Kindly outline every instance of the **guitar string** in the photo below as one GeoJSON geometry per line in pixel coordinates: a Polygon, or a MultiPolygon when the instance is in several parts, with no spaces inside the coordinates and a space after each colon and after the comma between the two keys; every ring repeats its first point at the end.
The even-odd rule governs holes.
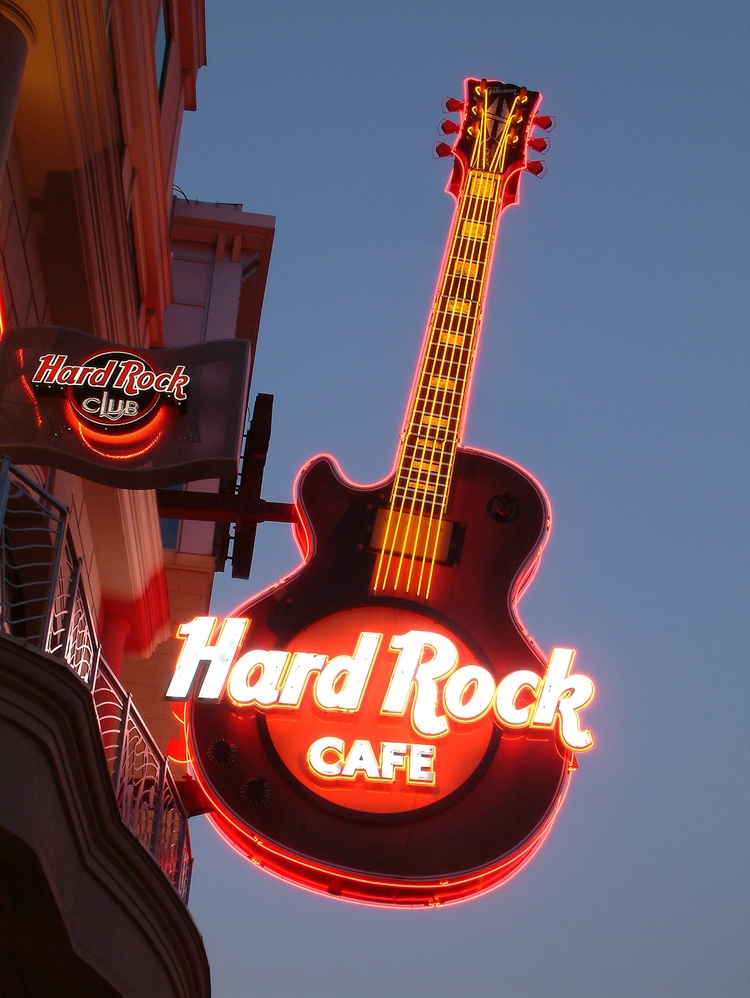
{"type": "MultiPolygon", "coordinates": [[[[476,222],[478,202],[472,193],[473,179],[469,172],[464,199],[467,207],[460,222],[457,237],[453,241],[450,264],[445,275],[438,304],[425,374],[424,396],[421,400],[422,415],[428,412],[440,420],[446,418],[446,400],[452,400],[455,386],[461,382],[461,350],[458,337],[462,318],[461,310],[455,307],[448,316],[450,300],[458,304],[458,289],[460,279],[456,272],[456,262],[459,256],[466,251],[464,233],[468,215],[472,222],[476,222]]],[[[425,506],[429,497],[430,505],[425,533],[419,546],[422,552],[415,594],[421,594],[427,555],[433,532],[439,540],[442,524],[442,513],[445,508],[445,455],[451,451],[452,435],[449,421],[446,434],[434,433],[431,443],[427,439],[421,449],[421,474],[414,476],[414,492],[418,491],[421,477],[426,479],[422,486],[422,499],[418,513],[419,530],[424,519],[425,506]],[[433,475],[435,479],[434,493],[428,493],[433,475]],[[434,513],[439,504],[440,510],[437,518],[434,513]]],[[[417,560],[411,559],[405,589],[410,590],[417,560]]]]}
{"type": "MultiPolygon", "coordinates": [[[[473,178],[474,187],[481,185],[485,194],[486,182],[490,180],[492,196],[484,201],[485,213],[483,221],[488,227],[487,237],[478,247],[475,263],[479,264],[479,257],[484,257],[477,270],[481,272],[473,282],[472,296],[476,301],[473,323],[466,322],[466,334],[469,339],[464,361],[464,381],[457,405],[455,439],[450,450],[443,503],[443,513],[447,506],[448,492],[452,478],[458,444],[462,438],[463,421],[466,417],[466,399],[470,386],[483,318],[486,279],[491,269],[491,262],[499,224],[499,207],[502,190],[502,174],[504,170],[509,131],[512,125],[518,99],[518,94],[510,108],[490,166],[491,174],[473,178]],[[501,156],[503,161],[501,169],[496,170],[501,156]],[[469,336],[469,326],[473,327],[469,336]]],[[[439,539],[439,527],[433,545],[425,599],[429,599],[439,539]]],[[[486,167],[487,118],[489,113],[487,92],[485,88],[485,112],[482,130],[485,146],[483,163],[486,167]]],[[[420,589],[426,561],[423,560],[420,573],[420,589]]]]}
{"type": "MultiPolygon", "coordinates": [[[[463,203],[459,219],[460,224],[457,228],[449,256],[448,267],[444,275],[441,299],[452,293],[446,286],[449,279],[454,288],[461,275],[456,274],[455,264],[458,259],[477,256],[474,251],[477,247],[481,249],[481,243],[485,240],[478,240],[474,237],[463,237],[463,222],[476,222],[478,212],[483,205],[484,200],[473,193],[473,189],[476,185],[473,176],[467,186],[471,194],[463,203]]],[[[412,491],[417,497],[421,491],[423,500],[420,513],[423,513],[427,498],[427,489],[423,487],[420,490],[419,476],[413,473],[417,470],[413,467],[410,474],[408,471],[405,480],[403,467],[406,462],[402,459],[397,491],[402,495],[394,495],[395,500],[401,498],[402,502],[406,501],[408,492],[412,491]]],[[[434,367],[435,360],[440,354],[440,344],[439,340],[442,333],[450,330],[450,323],[447,330],[445,323],[445,308],[439,310],[442,314],[436,315],[432,324],[431,335],[428,341],[429,348],[427,354],[432,353],[432,358],[427,357],[426,361],[431,359],[434,367]]],[[[430,407],[429,386],[425,384],[425,372],[423,364],[420,380],[420,391],[417,400],[413,416],[424,415],[425,403],[430,407]]],[[[455,429],[451,429],[449,420],[458,421],[455,413],[448,416],[449,423],[445,434],[441,434],[442,426],[438,423],[434,444],[441,435],[445,438],[441,442],[441,449],[444,454],[446,443],[450,442],[454,446],[455,429]]],[[[385,540],[392,557],[393,548],[390,546],[398,535],[402,515],[398,515],[395,531],[389,530],[387,524],[385,540]]],[[[408,547],[411,522],[408,522],[399,568],[402,567],[404,554],[408,547]]],[[[443,492],[441,505],[444,509],[446,502],[446,482],[436,484],[436,492],[443,492]]],[[[412,443],[407,437],[414,435],[414,428],[415,419],[411,418],[409,430],[405,443],[408,447],[412,443]]],[[[445,396],[439,419],[443,420],[446,416],[445,396]]],[[[437,493],[432,498],[431,506],[433,513],[436,505],[437,493]]],[[[458,344],[456,340],[456,346],[452,352],[450,359],[455,363],[456,348],[458,344]]],[[[386,576],[382,583],[386,584],[390,566],[389,563],[386,567],[386,576]]],[[[428,536],[425,540],[425,548],[429,543],[429,526],[428,536]]],[[[463,352],[467,354],[467,359],[471,351],[465,348],[463,352]]],[[[443,365],[445,365],[445,348],[443,348],[443,365]]],[[[413,520],[414,511],[412,509],[409,521],[413,520]]],[[[393,586],[398,586],[398,576],[393,586]]],[[[433,397],[432,408],[434,409],[435,397],[433,397]]],[[[437,303],[444,306],[444,300],[437,303]]],[[[457,325],[460,316],[456,315],[457,325]]],[[[433,443],[433,456],[436,449],[433,443]]],[[[404,453],[403,457],[408,458],[408,454],[404,453]]],[[[403,505],[399,513],[403,514],[403,505]]],[[[471,282],[476,285],[476,279],[471,282]]],[[[454,403],[450,408],[456,408],[454,403]]],[[[436,537],[440,538],[437,532],[436,537]]]]}
{"type": "MultiPolygon", "coordinates": [[[[458,298],[458,287],[465,275],[457,272],[456,261],[462,256],[471,255],[482,276],[465,278],[464,297],[471,295],[474,314],[466,316],[460,308],[449,319],[448,329],[458,334],[462,321],[465,327],[463,349],[458,349],[458,338],[454,339],[454,348],[450,353],[443,347],[441,377],[447,380],[454,369],[458,391],[454,391],[450,383],[442,392],[441,417],[452,419],[456,428],[445,436],[451,445],[446,448],[446,438],[442,441],[440,460],[435,462],[435,441],[428,462],[428,470],[437,467],[436,488],[442,492],[441,515],[428,521],[427,535],[424,540],[424,553],[421,561],[417,593],[421,591],[426,565],[430,565],[426,598],[428,598],[436,559],[443,513],[447,504],[449,486],[455,460],[456,446],[460,438],[461,412],[465,413],[464,401],[469,384],[482,316],[482,292],[494,227],[488,224],[495,216],[498,189],[497,178],[470,173],[467,183],[470,210],[465,213],[471,221],[481,226],[484,234],[489,229],[488,237],[470,237],[475,244],[472,253],[466,254],[466,246],[454,247],[450,277],[451,287],[445,288],[434,339],[433,372],[439,353],[441,334],[446,328],[447,299],[458,298]],[[430,534],[435,532],[431,557],[427,557],[430,541],[430,534]],[[443,467],[446,451],[448,456],[448,467],[443,467]],[[486,191],[490,181],[490,193],[486,191]]],[[[486,161],[486,118],[482,130],[484,146],[483,157],[486,161]]],[[[409,591],[414,564],[412,560],[407,587],[409,591]]],[[[433,398],[433,406],[441,389],[436,388],[433,398]]],[[[431,506],[434,512],[436,495],[431,506]]]]}
{"type": "MultiPolygon", "coordinates": [[[[386,551],[388,556],[382,588],[386,586],[395,542],[409,491],[422,498],[416,520],[415,553],[424,548],[417,588],[417,596],[422,588],[431,532],[435,532],[426,595],[428,599],[437,552],[457,443],[460,438],[461,413],[476,350],[477,334],[482,318],[482,294],[495,227],[487,224],[497,207],[500,186],[498,177],[479,177],[470,170],[466,185],[467,191],[460,210],[445,273],[435,315],[432,321],[411,419],[406,433],[375,580],[376,590],[386,551]],[[429,456],[425,461],[425,437],[415,432],[416,415],[420,417],[417,425],[426,426],[424,417],[429,411],[434,417],[438,391],[442,391],[442,401],[429,456]],[[474,316],[455,308],[446,328],[447,299],[458,298],[457,292],[463,279],[465,297],[470,287],[474,316]],[[436,386],[431,401],[428,377],[434,380],[437,363],[441,365],[438,378],[445,378],[450,385],[450,373],[455,364],[458,392],[436,386]],[[477,223],[480,213],[484,216],[479,224],[489,228],[487,238],[463,237],[463,222],[477,223]],[[457,262],[469,258],[477,270],[476,276],[457,272],[457,262]],[[420,527],[428,507],[427,535],[420,541],[420,527]],[[395,504],[400,498],[401,502],[395,530],[391,529],[395,504]],[[493,196],[486,195],[487,179],[493,186],[493,196]],[[420,474],[415,465],[417,452],[422,466],[420,474]],[[433,517],[440,496],[440,517],[433,517]],[[435,473],[435,487],[429,486],[429,478],[435,473]],[[441,338],[448,332],[447,343],[441,347],[441,338]],[[448,455],[448,468],[443,470],[446,451],[448,455]],[[459,332],[462,321],[466,327],[464,333],[459,332]],[[447,415],[445,433],[441,424],[447,415]],[[454,349],[447,351],[452,337],[454,349]],[[404,480],[404,465],[409,464],[404,480]],[[435,460],[439,444],[439,460],[435,460]]],[[[415,503],[411,502],[394,589],[397,588],[415,514],[415,503]]],[[[502,153],[512,114],[509,115],[491,166],[502,153]]],[[[485,114],[482,130],[483,158],[486,162],[486,135],[487,97],[485,92],[485,114]]],[[[414,563],[412,557],[406,591],[410,589],[414,563]]]]}
{"type": "MultiPolygon", "coordinates": [[[[410,410],[411,415],[402,437],[403,441],[385,533],[384,543],[379,560],[375,583],[376,588],[380,581],[381,569],[386,567],[381,586],[385,589],[393,560],[395,540],[400,536],[407,498],[414,475],[413,458],[407,454],[411,440],[417,436],[416,425],[424,425],[424,408],[428,394],[425,382],[425,370],[433,344],[435,328],[438,318],[438,307],[456,254],[455,249],[456,239],[460,236],[461,224],[467,209],[465,202],[460,198],[454,218],[454,227],[450,235],[440,288],[436,298],[430,318],[423,357],[420,362],[419,374],[415,384],[415,395],[410,410]]],[[[407,521],[398,568],[397,581],[403,562],[404,552],[407,548],[413,520],[413,511],[411,516],[407,513],[407,521]]],[[[415,499],[419,495],[418,482],[414,481],[412,489],[415,499]]],[[[421,491],[426,497],[426,490],[421,491]]]]}
{"type": "MultiPolygon", "coordinates": [[[[400,535],[410,483],[413,473],[413,461],[407,453],[410,439],[416,436],[416,425],[423,425],[424,405],[426,401],[425,371],[433,343],[435,327],[438,320],[438,310],[440,301],[455,254],[456,237],[460,232],[461,219],[466,209],[464,202],[460,200],[454,218],[454,226],[451,236],[439,292],[434,303],[424,350],[416,383],[414,400],[410,408],[410,417],[403,436],[403,441],[385,535],[375,582],[376,588],[379,581],[380,569],[384,566],[383,589],[387,584],[394,553],[395,541],[400,535]],[[397,503],[399,507],[394,523],[394,514],[397,503]]],[[[407,549],[412,517],[408,517],[395,586],[397,586],[405,550],[407,549]]],[[[412,490],[418,496],[418,491],[415,486],[412,490]]]]}
{"type": "MultiPolygon", "coordinates": [[[[464,237],[455,247],[449,280],[444,290],[436,332],[432,376],[448,384],[445,389],[435,388],[432,410],[438,405],[438,418],[452,420],[456,426],[440,442],[440,455],[436,454],[438,440],[434,440],[427,466],[437,466],[440,478],[441,515],[447,506],[447,492],[450,479],[450,455],[455,449],[457,424],[455,409],[459,406],[471,354],[472,328],[477,321],[476,308],[475,281],[458,273],[457,260],[467,255],[475,258],[481,255],[481,236],[464,237]],[[471,301],[470,310],[467,314],[460,308],[448,308],[451,300],[457,304],[471,301]],[[441,346],[441,340],[447,336],[446,346],[441,346]],[[438,392],[442,397],[438,404],[438,392]]],[[[471,170],[467,180],[469,210],[465,222],[476,227],[486,225],[487,215],[487,201],[482,196],[482,186],[476,173],[471,170]]],[[[425,554],[420,564],[417,594],[421,592],[428,560],[434,565],[442,524],[442,515],[429,522],[424,547],[425,554]],[[427,557],[432,541],[432,559],[427,557]]]]}
{"type": "MultiPolygon", "coordinates": [[[[459,326],[461,315],[456,313],[446,322],[446,301],[453,293],[460,276],[456,274],[455,262],[462,256],[473,255],[467,252],[475,237],[463,234],[471,231],[464,223],[476,223],[481,200],[472,194],[473,180],[470,174],[466,183],[467,195],[463,194],[458,222],[453,234],[452,245],[428,339],[428,347],[420,378],[420,389],[414,411],[414,417],[422,417],[429,411],[435,416],[438,393],[441,392],[443,401],[437,419],[446,419],[446,405],[453,397],[450,387],[441,390],[438,383],[432,391],[430,381],[434,378],[446,378],[459,350],[457,338],[451,351],[448,345],[441,347],[440,338],[444,332],[454,332],[453,325],[459,326]]],[[[440,506],[443,511],[446,504],[446,484],[442,467],[446,444],[451,443],[455,432],[451,430],[450,415],[446,434],[435,433],[429,456],[422,455],[422,464],[439,466],[435,486],[429,486],[429,479],[421,484],[421,469],[417,469],[413,455],[404,454],[409,463],[405,480],[403,474],[399,483],[402,502],[411,491],[415,496],[408,517],[406,534],[399,561],[394,587],[398,585],[413,521],[416,515],[417,531],[415,541],[419,541],[419,531],[429,499],[430,513],[434,514],[440,496],[440,506]],[[434,461],[439,443],[441,453],[439,462],[434,461]]],[[[425,559],[433,529],[438,539],[440,526],[432,517],[427,523],[427,535],[417,549],[425,547],[421,565],[420,582],[424,576],[425,559]]],[[[406,590],[410,589],[415,560],[411,558],[406,590]]],[[[418,421],[412,418],[409,437],[416,436],[414,423],[418,421]]],[[[421,585],[417,586],[417,595],[421,590],[421,585]]],[[[425,421],[419,418],[418,425],[425,421]]]]}
{"type": "MultiPolygon", "coordinates": [[[[470,369],[476,338],[469,331],[469,327],[482,319],[482,300],[483,285],[487,270],[486,264],[494,230],[490,224],[494,219],[500,191],[497,177],[488,176],[486,171],[484,175],[470,175],[468,186],[469,200],[473,205],[471,221],[476,222],[480,211],[483,216],[478,224],[489,234],[486,238],[472,239],[479,250],[473,262],[477,270],[476,276],[457,272],[455,264],[463,256],[464,248],[453,252],[451,279],[451,287],[443,290],[443,295],[448,298],[457,297],[457,288],[462,280],[466,281],[465,295],[469,293],[467,284],[472,283],[471,294],[475,300],[471,303],[477,306],[473,315],[466,315],[459,309],[450,318],[455,321],[456,329],[448,332],[460,335],[465,341],[468,336],[468,346],[464,343],[464,358],[459,362],[459,366],[470,369]],[[463,320],[466,324],[467,330],[462,334],[458,328],[463,320]],[[486,193],[489,181],[490,193],[486,193]],[[486,253],[481,252],[483,248],[487,249],[486,253]]],[[[440,348],[440,339],[446,330],[445,323],[446,309],[443,307],[437,330],[440,334],[435,343],[436,354],[440,348]]],[[[449,365],[456,362],[456,349],[448,359],[443,348],[443,360],[449,365]]],[[[503,133],[496,157],[502,150],[503,133]]],[[[466,376],[468,372],[464,370],[461,377],[466,376]]]]}
{"type": "MultiPolygon", "coordinates": [[[[435,377],[435,362],[440,350],[439,335],[445,328],[444,302],[449,281],[455,280],[455,260],[462,251],[461,247],[466,241],[463,235],[467,215],[473,215],[471,201],[462,196],[457,224],[452,235],[451,246],[438,297],[431,321],[426,353],[420,372],[419,389],[406,443],[410,443],[409,438],[417,436],[415,423],[423,426],[425,413],[434,409],[438,389],[430,391],[430,377],[435,377]],[[426,372],[432,367],[431,376],[426,372]]],[[[399,560],[394,587],[398,585],[415,513],[417,517],[417,531],[421,523],[428,497],[429,481],[420,488],[421,475],[415,464],[413,455],[408,455],[405,451],[402,466],[401,480],[398,484],[402,502],[406,500],[408,492],[414,492],[414,497],[408,517],[405,540],[399,560]],[[419,512],[415,510],[420,492],[422,497],[419,512]],[[409,462],[405,479],[403,473],[403,463],[409,462]]],[[[422,463],[432,464],[437,443],[441,442],[441,449],[445,448],[445,441],[440,441],[440,435],[436,433],[429,461],[423,459],[422,463]]],[[[439,488],[437,482],[431,500],[431,511],[434,512],[439,488]]],[[[409,591],[410,577],[406,584],[409,591]]],[[[413,558],[410,563],[413,570],[413,558]]]]}
{"type": "MultiPolygon", "coordinates": [[[[473,279],[471,291],[472,309],[464,324],[465,332],[456,373],[458,389],[454,398],[443,400],[443,408],[448,404],[454,410],[455,428],[447,455],[447,466],[441,469],[444,479],[441,518],[447,507],[448,494],[455,464],[456,451],[461,435],[461,415],[465,410],[465,399],[469,384],[482,318],[482,282],[473,279]]],[[[474,217],[482,220],[477,223],[486,227],[483,231],[487,233],[487,237],[478,239],[471,255],[478,268],[477,275],[486,273],[487,247],[491,239],[492,229],[492,217],[495,213],[497,202],[495,197],[480,197],[486,190],[484,176],[475,174],[472,178],[473,189],[477,190],[474,217]]],[[[434,535],[430,556],[425,598],[429,598],[437,555],[440,532],[439,526],[434,535]]],[[[421,564],[419,586],[420,590],[428,561],[426,557],[421,564]]],[[[450,362],[455,363],[455,348],[450,362]]],[[[495,181],[494,190],[498,187],[495,181]]]]}

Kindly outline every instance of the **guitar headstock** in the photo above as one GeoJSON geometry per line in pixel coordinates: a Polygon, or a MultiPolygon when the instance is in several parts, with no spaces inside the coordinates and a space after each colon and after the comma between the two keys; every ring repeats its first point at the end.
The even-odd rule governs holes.
{"type": "Polygon", "coordinates": [[[440,127],[444,135],[457,134],[455,144],[439,143],[436,147],[437,156],[454,155],[454,168],[446,190],[457,197],[469,168],[494,174],[502,180],[501,208],[516,201],[520,172],[525,169],[539,176],[544,171],[544,164],[540,161],[527,161],[529,147],[543,153],[548,147],[547,139],[531,139],[532,128],[538,127],[548,130],[554,125],[554,119],[535,115],[541,99],[540,93],[500,81],[469,78],[464,83],[464,101],[448,98],[444,106],[448,113],[461,113],[461,121],[445,120],[440,127]]]}

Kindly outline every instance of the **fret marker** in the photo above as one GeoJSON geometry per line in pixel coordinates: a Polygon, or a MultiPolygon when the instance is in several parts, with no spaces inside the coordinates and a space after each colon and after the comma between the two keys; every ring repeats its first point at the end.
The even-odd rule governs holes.
{"type": "Polygon", "coordinates": [[[462,333],[451,333],[445,332],[440,334],[439,341],[451,345],[461,345],[466,335],[462,333]]]}
{"type": "Polygon", "coordinates": [[[429,381],[429,386],[444,390],[455,390],[457,382],[448,378],[436,377],[431,377],[429,381]]]}
{"type": "Polygon", "coordinates": [[[495,184],[494,178],[475,175],[471,177],[470,186],[470,195],[483,198],[491,198],[494,196],[495,184]]]}
{"type": "Polygon", "coordinates": [[[471,313],[472,302],[468,301],[453,299],[448,299],[446,302],[446,310],[465,315],[471,313]]]}
{"type": "Polygon", "coordinates": [[[413,461],[413,467],[420,469],[422,473],[435,473],[439,472],[441,467],[440,463],[434,463],[422,461],[413,461]]]}
{"type": "Polygon", "coordinates": [[[484,239],[488,228],[486,224],[475,222],[464,221],[462,224],[461,235],[474,239],[484,239]]]}
{"type": "Polygon", "coordinates": [[[454,262],[453,273],[457,276],[464,276],[472,278],[477,276],[479,269],[479,264],[465,260],[458,260],[454,262]]]}

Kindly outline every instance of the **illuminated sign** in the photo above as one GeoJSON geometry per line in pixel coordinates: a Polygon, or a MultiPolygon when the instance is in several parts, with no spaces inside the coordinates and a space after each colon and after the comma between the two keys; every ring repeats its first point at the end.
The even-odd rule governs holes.
{"type": "Polygon", "coordinates": [[[217,341],[175,350],[136,350],[110,345],[104,350],[102,340],[79,331],[54,326],[8,330],[0,341],[0,451],[21,462],[51,465],[107,484],[127,488],[153,488],[200,478],[235,476],[244,422],[249,375],[249,345],[244,341],[217,341]]]}
{"type": "Polygon", "coordinates": [[[187,403],[190,378],[183,365],[177,365],[172,371],[160,372],[147,359],[129,351],[105,351],[86,358],[79,364],[70,364],[66,354],[45,354],[40,357],[38,366],[30,381],[34,394],[41,398],[58,388],[64,388],[69,421],[86,446],[102,456],[123,460],[139,457],[157,444],[164,430],[161,407],[164,402],[178,405],[187,403]]]}
{"type": "MultiPolygon", "coordinates": [[[[318,811],[314,825],[332,823],[329,843],[346,838],[348,854],[361,837],[360,879],[343,893],[361,900],[388,901],[397,885],[366,876],[373,839],[403,838],[391,822],[428,821],[450,827],[450,816],[475,808],[471,798],[485,795],[490,787],[529,778],[524,806],[535,823],[533,781],[566,778],[574,753],[589,750],[594,741],[580,714],[595,694],[592,680],[574,670],[575,651],[556,647],[537,669],[519,668],[501,674],[486,656],[428,611],[374,605],[343,610],[310,624],[282,646],[259,645],[255,639],[266,630],[247,617],[198,617],[178,629],[184,642],[166,696],[187,703],[185,719],[188,757],[213,808],[216,825],[255,861],[299,882],[328,889],[341,878],[334,865],[320,869],[312,856],[301,875],[293,844],[277,840],[279,811],[296,824],[307,810],[318,811]],[[256,788],[257,800],[248,796],[248,787],[256,788]],[[376,824],[364,833],[367,820],[376,824]]],[[[417,885],[403,883],[404,903],[424,903],[427,898],[451,900],[485,887],[495,871],[468,878],[460,860],[467,841],[445,827],[442,846],[452,845],[460,876],[439,860],[435,876],[417,885]]],[[[501,795],[492,821],[500,828],[506,818],[501,795]]],[[[424,849],[435,850],[426,827],[424,849]]]]}
{"type": "Polygon", "coordinates": [[[183,646],[167,692],[184,727],[184,743],[172,747],[172,758],[184,760],[199,783],[219,831],[252,862],[301,886],[355,901],[407,906],[451,903],[490,889],[514,874],[539,848],[562,804],[578,753],[591,749],[594,739],[581,714],[594,696],[593,681],[575,669],[575,651],[560,646],[543,656],[518,619],[517,604],[537,569],[552,523],[547,494],[533,476],[509,459],[463,446],[462,438],[499,217],[517,198],[521,170],[542,171],[525,160],[530,130],[552,122],[535,114],[540,94],[497,81],[467,79],[463,101],[449,101],[447,111],[462,111],[462,123],[444,122],[443,132],[458,133],[454,147],[438,146],[455,157],[449,188],[458,200],[391,476],[367,487],[349,482],[330,456],[319,456],[303,467],[295,486],[295,534],[305,562],[297,571],[245,603],[224,621],[202,616],[179,627],[183,646]]]}

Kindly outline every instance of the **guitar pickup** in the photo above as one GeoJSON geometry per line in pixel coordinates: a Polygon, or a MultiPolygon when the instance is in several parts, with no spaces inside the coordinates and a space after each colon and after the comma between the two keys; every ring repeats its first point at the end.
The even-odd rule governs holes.
{"type": "MultiPolygon", "coordinates": [[[[441,518],[394,510],[392,514],[396,524],[391,526],[388,550],[391,554],[417,560],[434,560],[438,564],[459,566],[467,525],[441,518]]],[[[385,547],[390,510],[386,508],[377,508],[370,540],[370,549],[380,552],[385,547]]]]}

